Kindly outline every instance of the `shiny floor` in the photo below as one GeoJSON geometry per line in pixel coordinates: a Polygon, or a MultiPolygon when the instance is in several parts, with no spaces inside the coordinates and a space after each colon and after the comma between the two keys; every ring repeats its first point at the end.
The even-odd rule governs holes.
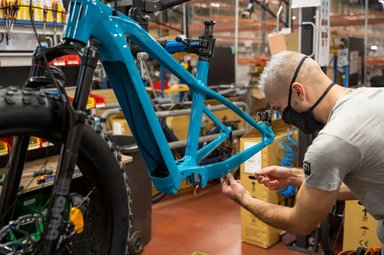
{"type": "Polygon", "coordinates": [[[153,205],[152,210],[152,238],[150,243],[145,246],[142,255],[252,255],[303,255],[304,253],[299,252],[288,249],[282,242],[277,244],[268,249],[259,248],[255,246],[243,243],[241,241],[240,211],[239,206],[222,195],[220,188],[217,188],[205,196],[197,198],[193,194],[191,189],[182,191],[176,196],[169,195],[159,202],[153,205]]]}

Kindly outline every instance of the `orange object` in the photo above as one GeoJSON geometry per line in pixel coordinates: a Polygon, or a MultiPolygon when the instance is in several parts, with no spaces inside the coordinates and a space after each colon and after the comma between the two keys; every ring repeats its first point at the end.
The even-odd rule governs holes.
{"type": "Polygon", "coordinates": [[[61,13],[62,17],[62,21],[63,23],[66,22],[66,13],[67,15],[66,10],[64,7],[61,13]]]}
{"type": "Polygon", "coordinates": [[[53,20],[54,23],[58,22],[57,21],[57,16],[58,12],[57,14],[58,8],[58,2],[57,0],[53,0],[51,4],[51,8],[53,20]]]}
{"type": "Polygon", "coordinates": [[[4,19],[7,19],[8,17],[8,8],[9,10],[8,1],[6,0],[2,0],[1,2],[1,6],[3,9],[3,15],[4,19]]]}
{"type": "Polygon", "coordinates": [[[48,6],[46,5],[44,5],[43,10],[43,21],[46,22],[47,21],[48,13],[48,6]]]}
{"type": "Polygon", "coordinates": [[[30,20],[33,21],[34,19],[34,5],[32,5],[29,12],[28,12],[30,15],[30,20]]]}
{"type": "Polygon", "coordinates": [[[19,11],[20,7],[20,0],[14,0],[16,1],[12,1],[11,10],[11,18],[15,20],[16,20],[18,11],[19,11]]]}
{"type": "Polygon", "coordinates": [[[82,233],[84,229],[84,217],[80,209],[76,207],[74,207],[70,209],[70,221],[74,224],[76,233],[82,233]]]}

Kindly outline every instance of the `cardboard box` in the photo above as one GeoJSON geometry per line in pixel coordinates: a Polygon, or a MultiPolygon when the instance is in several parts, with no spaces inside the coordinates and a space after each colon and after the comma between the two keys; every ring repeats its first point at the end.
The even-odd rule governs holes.
{"type": "Polygon", "coordinates": [[[95,95],[102,96],[104,97],[106,105],[107,104],[118,104],[118,102],[115,94],[113,90],[111,89],[98,89],[96,90],[92,90],[91,93],[95,95]]]}
{"type": "Polygon", "coordinates": [[[268,248],[279,241],[280,237],[279,236],[279,230],[271,227],[262,222],[252,214],[245,209],[241,208],[241,223],[242,241],[251,244],[264,248],[268,248]]]}
{"type": "Polygon", "coordinates": [[[298,32],[296,31],[286,34],[281,31],[279,32],[274,32],[270,34],[268,34],[268,42],[270,50],[272,56],[282,51],[288,51],[286,50],[293,51],[298,51],[298,32]]]}
{"type": "Polygon", "coordinates": [[[125,118],[113,118],[111,121],[112,125],[112,129],[113,135],[123,135],[132,136],[132,134],[127,122],[125,118]]]}
{"type": "Polygon", "coordinates": [[[270,34],[268,34],[267,39],[268,37],[268,42],[271,54],[271,56],[272,56],[282,51],[286,51],[287,49],[287,44],[286,39],[283,32],[274,32],[270,34]]]}
{"type": "MultiPolygon", "coordinates": [[[[190,115],[180,115],[182,116],[178,116],[170,117],[166,118],[166,122],[167,126],[171,128],[176,137],[180,140],[184,140],[187,138],[188,134],[189,123],[190,115]]],[[[228,109],[223,110],[212,111],[212,112],[220,121],[230,121],[241,120],[238,124],[238,129],[243,129],[245,125],[245,122],[236,114],[232,111],[228,109]]],[[[205,118],[205,123],[204,123],[206,131],[207,130],[209,130],[214,127],[215,124],[209,118],[205,118]]]]}
{"type": "MultiPolygon", "coordinates": [[[[240,166],[240,178],[243,185],[252,195],[258,199],[274,204],[281,204],[283,198],[280,196],[278,191],[272,191],[257,182],[254,176],[254,171],[270,165],[279,165],[284,152],[278,145],[278,141],[287,135],[288,126],[284,124],[280,119],[273,122],[273,129],[276,135],[274,143],[268,146],[240,166]]],[[[261,221],[251,213],[241,207],[241,217],[242,241],[264,248],[268,248],[280,240],[280,230],[272,227],[266,224],[261,221]]],[[[240,149],[241,151],[259,142],[262,136],[257,131],[253,129],[242,137],[240,140],[240,149]]],[[[294,140],[298,141],[298,132],[296,131],[294,135],[294,140]]],[[[297,158],[294,164],[297,165],[297,158]]]]}
{"type": "Polygon", "coordinates": [[[344,222],[343,249],[344,250],[356,250],[357,247],[375,247],[380,246],[380,242],[376,234],[377,222],[366,210],[364,206],[360,205],[356,199],[351,201],[346,201],[345,207],[344,222]]]}

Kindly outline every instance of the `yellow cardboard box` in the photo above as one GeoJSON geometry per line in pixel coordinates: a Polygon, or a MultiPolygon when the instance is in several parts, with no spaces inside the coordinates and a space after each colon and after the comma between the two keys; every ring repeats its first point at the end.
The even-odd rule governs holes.
{"type": "Polygon", "coordinates": [[[364,206],[360,205],[356,199],[351,201],[346,201],[345,207],[344,222],[343,249],[344,250],[356,250],[357,247],[375,247],[381,245],[376,233],[377,222],[366,210],[364,206]]]}
{"type": "MultiPolygon", "coordinates": [[[[282,199],[277,191],[272,191],[257,182],[254,176],[254,171],[270,165],[279,165],[284,151],[278,146],[277,142],[287,135],[288,126],[285,125],[281,120],[273,121],[273,129],[276,135],[274,143],[265,148],[243,164],[241,165],[240,170],[241,170],[240,177],[241,181],[244,186],[255,198],[275,204],[279,204],[282,199]]],[[[280,230],[267,225],[245,209],[241,208],[241,217],[242,241],[265,248],[268,248],[280,240],[280,230]]],[[[259,142],[261,138],[260,134],[254,130],[252,130],[240,139],[240,149],[241,151],[259,142]]],[[[297,142],[298,138],[298,132],[295,132],[293,137],[297,142]]],[[[295,164],[297,166],[297,158],[295,164]]]]}
{"type": "Polygon", "coordinates": [[[113,135],[123,135],[132,136],[132,134],[127,122],[125,118],[114,118],[111,120],[112,126],[113,135]]]}
{"type": "MultiPolygon", "coordinates": [[[[189,125],[190,115],[183,115],[179,116],[169,117],[166,118],[166,122],[167,126],[171,128],[176,137],[180,140],[184,140],[187,138],[189,125]]],[[[243,129],[245,125],[245,122],[240,118],[232,111],[228,109],[223,109],[225,110],[219,110],[211,112],[221,121],[230,121],[241,120],[238,124],[238,129],[243,129]]],[[[215,126],[215,124],[210,119],[206,118],[205,121],[205,130],[209,131],[209,130],[215,126]]]]}

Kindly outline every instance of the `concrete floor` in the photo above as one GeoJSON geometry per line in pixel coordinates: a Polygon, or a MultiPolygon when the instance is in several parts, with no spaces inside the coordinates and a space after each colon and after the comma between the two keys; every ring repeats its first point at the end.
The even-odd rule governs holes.
{"type": "Polygon", "coordinates": [[[145,255],[206,255],[262,255],[266,254],[273,255],[304,255],[302,253],[289,249],[280,242],[268,249],[264,249],[241,242],[240,210],[239,206],[222,195],[220,187],[205,196],[197,198],[193,195],[193,190],[190,189],[182,191],[176,196],[168,195],[161,201],[152,206],[152,238],[150,243],[146,245],[142,254],[145,255]]]}

